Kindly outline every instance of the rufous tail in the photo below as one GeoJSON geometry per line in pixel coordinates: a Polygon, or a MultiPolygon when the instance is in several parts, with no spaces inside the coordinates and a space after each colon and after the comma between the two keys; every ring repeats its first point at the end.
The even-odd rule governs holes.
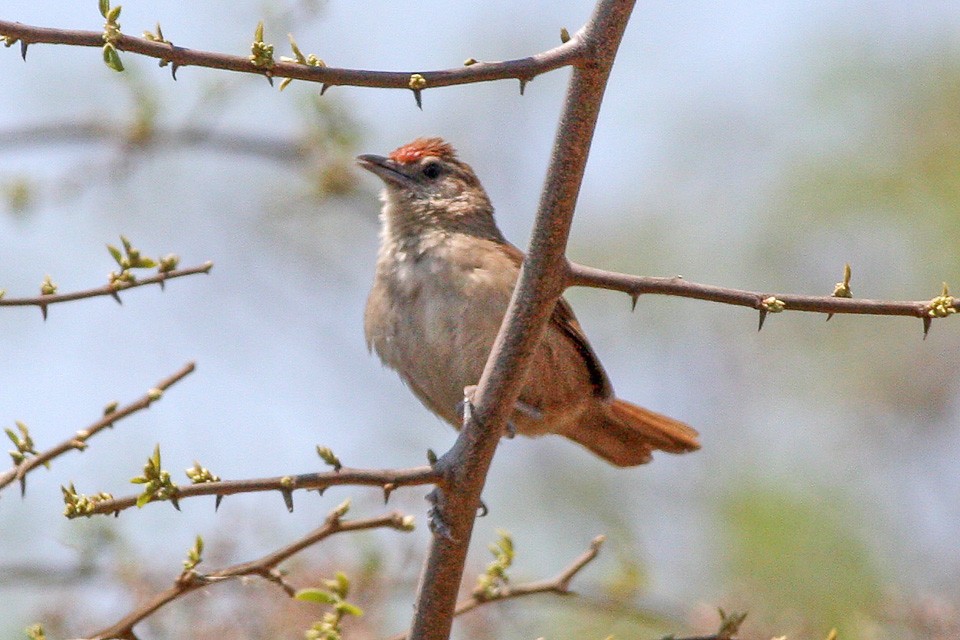
{"type": "Polygon", "coordinates": [[[603,403],[597,415],[582,420],[578,426],[562,434],[615,465],[623,467],[643,464],[650,461],[654,450],[660,450],[672,453],[682,453],[699,449],[698,432],[684,423],[625,401],[616,399],[608,403],[603,403]]]}

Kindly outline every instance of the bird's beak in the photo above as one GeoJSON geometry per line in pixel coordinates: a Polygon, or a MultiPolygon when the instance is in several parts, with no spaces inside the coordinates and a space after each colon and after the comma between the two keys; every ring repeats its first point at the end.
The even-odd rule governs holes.
{"type": "Polygon", "coordinates": [[[383,156],[368,154],[357,156],[357,162],[361,167],[370,171],[385,181],[388,185],[392,184],[398,186],[405,187],[409,187],[413,181],[403,170],[403,166],[391,159],[383,156]]]}

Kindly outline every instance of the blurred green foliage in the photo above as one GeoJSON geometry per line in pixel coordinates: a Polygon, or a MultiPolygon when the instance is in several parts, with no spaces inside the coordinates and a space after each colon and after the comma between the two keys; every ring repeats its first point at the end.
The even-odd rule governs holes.
{"type": "Polygon", "coordinates": [[[725,560],[732,590],[740,591],[750,610],[751,618],[767,624],[778,633],[788,633],[792,637],[822,637],[834,626],[846,640],[867,639],[860,621],[875,614],[880,599],[883,577],[858,528],[870,520],[869,515],[853,505],[843,503],[832,493],[828,496],[816,493],[799,494],[789,489],[770,484],[742,486],[731,493],[722,504],[721,512],[727,538],[725,560]],[[800,629],[786,629],[783,625],[799,625],[800,629]]]}

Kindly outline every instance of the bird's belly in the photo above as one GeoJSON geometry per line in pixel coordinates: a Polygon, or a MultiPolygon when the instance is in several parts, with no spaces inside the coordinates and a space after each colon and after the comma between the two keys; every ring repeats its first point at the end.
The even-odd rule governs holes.
{"type": "Polygon", "coordinates": [[[498,288],[480,268],[433,273],[431,277],[402,280],[407,286],[395,293],[397,297],[388,315],[388,326],[373,332],[386,337],[371,343],[384,363],[397,370],[415,393],[430,409],[455,426],[459,426],[460,418],[457,407],[462,400],[465,387],[477,384],[507,307],[512,289],[498,288]]]}

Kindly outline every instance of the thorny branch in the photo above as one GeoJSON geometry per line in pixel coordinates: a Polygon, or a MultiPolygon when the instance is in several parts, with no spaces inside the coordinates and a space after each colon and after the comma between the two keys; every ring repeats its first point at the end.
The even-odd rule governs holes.
{"type": "Polygon", "coordinates": [[[21,494],[25,492],[27,474],[41,465],[45,465],[55,458],[72,450],[83,451],[88,445],[88,440],[102,430],[113,425],[120,420],[147,408],[154,402],[161,398],[165,391],[195,370],[195,363],[190,362],[175,373],[161,381],[138,400],[122,407],[118,408],[113,404],[109,405],[103,417],[85,428],[77,432],[74,436],[47,450],[40,452],[36,455],[27,457],[12,468],[0,474],[0,491],[15,480],[20,482],[21,494]]]}
{"type": "Polygon", "coordinates": [[[213,262],[207,262],[199,266],[183,269],[174,270],[143,278],[139,278],[133,281],[119,281],[100,287],[63,294],[54,294],[23,298],[16,298],[0,297],[0,307],[7,306],[35,306],[40,307],[46,317],[46,308],[54,304],[95,297],[111,296],[120,303],[119,292],[147,285],[158,284],[162,287],[167,280],[203,273],[209,273],[213,266],[213,262]]]}
{"type": "MultiPolygon", "coordinates": [[[[546,593],[551,593],[559,595],[573,595],[568,586],[572,580],[582,569],[596,558],[606,537],[601,535],[592,540],[588,549],[557,575],[550,579],[503,587],[492,597],[479,597],[475,594],[457,603],[453,616],[458,616],[486,604],[532,595],[546,593]]],[[[391,637],[387,640],[406,640],[408,636],[406,632],[391,637]]]]}
{"type": "MultiPolygon", "coordinates": [[[[537,76],[562,67],[586,63],[587,57],[584,43],[577,33],[558,47],[526,57],[507,61],[492,62],[474,61],[464,67],[432,71],[394,72],[352,69],[309,65],[278,60],[268,67],[256,66],[248,56],[230,55],[185,48],[168,43],[120,34],[112,41],[117,50],[136,53],[170,63],[175,77],[178,67],[196,66],[264,75],[269,78],[280,77],[320,83],[326,86],[354,86],[413,90],[417,96],[422,89],[516,78],[523,85],[537,76]],[[411,81],[416,75],[424,82],[415,84],[411,81]]],[[[103,32],[61,29],[28,25],[11,21],[0,20],[0,36],[5,36],[11,43],[19,40],[24,58],[29,45],[43,43],[102,48],[104,44],[103,32]]]]}
{"type": "Polygon", "coordinates": [[[352,520],[341,520],[345,508],[341,507],[329,514],[323,525],[290,544],[255,560],[237,564],[206,574],[198,572],[195,568],[185,569],[172,586],[141,605],[118,622],[89,636],[87,640],[104,640],[116,638],[135,638],[133,628],[140,622],[171,602],[197,589],[245,576],[258,576],[276,584],[292,597],[296,590],[286,582],[282,574],[276,567],[288,558],[334,534],[378,528],[390,528],[400,531],[410,531],[413,527],[412,518],[395,511],[375,518],[352,520]]]}
{"type": "Polygon", "coordinates": [[[924,320],[925,332],[929,329],[929,323],[932,317],[943,317],[932,312],[937,305],[947,304],[946,309],[960,310],[960,298],[954,299],[946,295],[923,301],[889,301],[833,296],[817,296],[793,294],[772,294],[728,288],[691,282],[679,277],[644,277],[608,271],[569,262],[567,269],[567,286],[581,286],[619,291],[629,295],[635,300],[642,294],[656,294],[691,298],[753,308],[763,315],[770,312],[791,311],[815,312],[830,314],[862,314],[918,317],[924,320]],[[771,299],[783,304],[778,308],[771,308],[771,299]]]}
{"type": "MultiPolygon", "coordinates": [[[[176,500],[200,496],[217,496],[217,504],[222,496],[267,491],[281,492],[289,510],[293,509],[292,492],[296,490],[317,490],[322,491],[331,486],[372,486],[382,488],[386,500],[392,491],[399,487],[435,484],[441,480],[440,472],[430,465],[406,469],[355,469],[344,467],[337,471],[290,475],[270,478],[209,482],[176,487],[176,500]]],[[[100,500],[83,516],[101,514],[114,514],[136,506],[138,495],[100,500]]]]}
{"type": "Polygon", "coordinates": [[[453,448],[438,460],[437,466],[445,472],[445,483],[438,486],[434,513],[439,520],[420,582],[410,637],[414,640],[446,640],[450,635],[457,594],[483,486],[502,431],[523,384],[529,362],[565,283],[565,251],[578,194],[609,74],[634,4],[634,0],[599,0],[586,26],[569,42],[581,42],[590,59],[576,63],[569,82],[529,248],[511,302],[474,395],[475,404],[453,448]]]}

